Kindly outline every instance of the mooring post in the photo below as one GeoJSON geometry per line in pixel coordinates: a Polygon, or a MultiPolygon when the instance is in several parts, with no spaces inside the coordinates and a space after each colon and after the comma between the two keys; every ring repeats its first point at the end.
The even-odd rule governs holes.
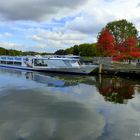
{"type": "Polygon", "coordinates": [[[101,85],[102,81],[102,76],[103,75],[99,74],[99,82],[101,85]]]}
{"type": "Polygon", "coordinates": [[[99,69],[99,74],[103,73],[102,72],[102,64],[100,62],[99,69]]]}

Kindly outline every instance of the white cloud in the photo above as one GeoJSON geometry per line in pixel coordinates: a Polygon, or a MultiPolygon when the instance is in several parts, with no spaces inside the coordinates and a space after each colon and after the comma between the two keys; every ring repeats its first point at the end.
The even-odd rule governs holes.
{"type": "Polygon", "coordinates": [[[13,36],[13,34],[6,32],[2,34],[0,34],[0,38],[9,38],[13,36]]]}
{"type": "Polygon", "coordinates": [[[82,14],[78,17],[76,18],[72,21],[67,24],[68,28],[69,28],[75,31],[76,30],[87,34],[96,35],[97,37],[98,32],[100,32],[103,27],[109,22],[116,20],[122,19],[126,19],[129,21],[133,22],[137,27],[140,31],[140,17],[138,13],[140,13],[140,7],[136,7],[139,2],[138,0],[114,0],[110,1],[100,0],[91,1],[91,0],[80,10],[82,10],[82,14]]]}
{"type": "Polygon", "coordinates": [[[23,47],[24,49],[24,46],[23,45],[12,42],[0,42],[0,47],[2,47],[8,49],[15,49],[22,50],[23,47]]]}
{"type": "Polygon", "coordinates": [[[36,34],[29,36],[28,37],[34,41],[38,43],[38,45],[36,45],[41,47],[39,48],[44,48],[45,50],[50,49],[48,50],[53,49],[51,50],[55,51],[59,49],[62,49],[67,48],[76,44],[84,43],[86,41],[87,35],[79,33],[80,32],[64,32],[64,33],[61,31],[56,32],[58,31],[53,32],[55,31],[47,31],[42,29],[38,29],[36,34]]]}
{"type": "MultiPolygon", "coordinates": [[[[0,37],[10,37],[12,33],[15,38],[15,32],[18,32],[18,37],[24,40],[28,35],[27,41],[30,42],[26,44],[30,47],[29,48],[22,45],[25,49],[32,50],[36,49],[42,51],[49,51],[53,52],[55,50],[60,49],[64,49],[72,46],[76,44],[87,43],[91,43],[96,41],[98,34],[105,25],[109,22],[116,20],[122,19],[126,19],[131,22],[135,24],[138,30],[140,30],[140,19],[139,12],[140,14],[139,0],[86,0],[82,1],[82,0],[75,1],[59,0],[35,0],[37,1],[31,0],[30,1],[24,0],[19,1],[17,0],[11,0],[10,2],[4,1],[0,1],[0,15],[5,19],[8,26],[13,32],[5,31],[5,33],[0,33],[0,37]],[[14,21],[16,22],[11,22],[10,20],[14,21]],[[10,33],[9,35],[6,33],[10,33]]],[[[0,22],[0,28],[5,27],[5,24],[1,24],[0,22]]],[[[13,42],[17,39],[13,40],[9,41],[13,42]]],[[[18,42],[23,42],[22,40],[18,42]]]]}

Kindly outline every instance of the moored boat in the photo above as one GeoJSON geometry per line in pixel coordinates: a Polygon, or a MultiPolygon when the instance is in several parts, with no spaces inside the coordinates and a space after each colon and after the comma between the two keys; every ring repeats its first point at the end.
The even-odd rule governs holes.
{"type": "Polygon", "coordinates": [[[58,58],[54,57],[48,57],[34,56],[36,57],[30,56],[21,56],[23,57],[18,56],[12,57],[14,56],[0,56],[0,66],[3,67],[11,68],[22,69],[35,71],[50,72],[66,73],[81,74],[88,74],[94,70],[94,69],[98,67],[98,65],[91,65],[89,66],[81,65],[78,59],[72,58],[62,57],[58,58]]]}

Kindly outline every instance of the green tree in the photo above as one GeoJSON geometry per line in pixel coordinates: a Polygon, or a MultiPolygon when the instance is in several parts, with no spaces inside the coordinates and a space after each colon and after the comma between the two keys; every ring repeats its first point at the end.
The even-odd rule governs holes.
{"type": "Polygon", "coordinates": [[[79,55],[80,50],[79,52],[79,46],[77,45],[76,44],[73,48],[73,54],[75,55],[79,55]]]}
{"type": "Polygon", "coordinates": [[[0,55],[5,55],[6,53],[6,49],[1,47],[0,48],[0,55]]]}
{"type": "Polygon", "coordinates": [[[65,53],[66,55],[65,50],[61,49],[59,50],[58,50],[53,54],[58,55],[65,55],[65,53]]]}
{"type": "Polygon", "coordinates": [[[66,54],[71,54],[83,56],[91,56],[92,57],[97,55],[96,45],[98,44],[95,43],[91,44],[85,43],[86,44],[74,45],[74,46],[67,49],[65,51],[66,54]]]}
{"type": "Polygon", "coordinates": [[[65,50],[66,55],[67,54],[73,54],[73,51],[74,49],[75,48],[71,47],[65,50]]]}
{"type": "Polygon", "coordinates": [[[126,39],[130,37],[134,37],[137,38],[138,36],[138,32],[136,28],[133,23],[126,21],[128,20],[123,19],[121,20],[110,22],[104,27],[109,30],[112,35],[114,36],[116,44],[123,43],[126,39]]]}
{"type": "Polygon", "coordinates": [[[96,44],[82,44],[80,45],[79,46],[79,54],[82,56],[95,56],[96,54],[96,44]]]}

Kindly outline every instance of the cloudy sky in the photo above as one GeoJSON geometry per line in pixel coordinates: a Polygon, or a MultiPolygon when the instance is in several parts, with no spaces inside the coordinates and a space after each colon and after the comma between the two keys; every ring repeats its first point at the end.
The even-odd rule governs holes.
{"type": "Polygon", "coordinates": [[[0,46],[10,49],[17,49],[27,51],[53,52],[59,49],[64,49],[72,46],[76,44],[96,42],[97,35],[100,30],[109,22],[114,20],[125,19],[129,21],[134,23],[138,30],[140,31],[140,0],[4,0],[0,0],[0,46]]]}

